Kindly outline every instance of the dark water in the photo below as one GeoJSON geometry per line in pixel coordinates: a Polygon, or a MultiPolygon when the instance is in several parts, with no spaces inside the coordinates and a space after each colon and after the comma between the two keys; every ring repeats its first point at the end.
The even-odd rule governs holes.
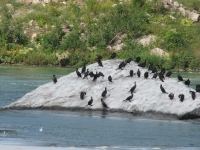
{"type": "MultiPolygon", "coordinates": [[[[0,111],[0,144],[35,145],[43,146],[70,147],[74,147],[90,149],[169,149],[200,149],[200,120],[190,120],[182,121],[171,118],[153,118],[133,116],[128,113],[114,113],[103,111],[98,111],[94,112],[90,111],[64,111],[42,110],[8,110],[4,111],[0,111]],[[39,131],[42,126],[43,130],[39,131]]],[[[44,83],[51,82],[52,75],[55,74],[58,78],[71,72],[75,69],[52,67],[39,67],[5,66],[0,66],[0,107],[10,104],[44,83]]],[[[193,88],[200,80],[200,73],[181,73],[186,78],[191,78],[193,88]]]]}

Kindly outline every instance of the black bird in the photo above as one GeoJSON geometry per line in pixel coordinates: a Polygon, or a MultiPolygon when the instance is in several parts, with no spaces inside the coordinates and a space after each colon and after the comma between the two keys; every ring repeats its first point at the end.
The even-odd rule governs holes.
{"type": "Polygon", "coordinates": [[[134,82],[134,86],[130,89],[130,92],[133,93],[136,88],[137,84],[136,86],[136,82],[134,82]]]}
{"type": "Polygon", "coordinates": [[[97,80],[98,76],[98,72],[97,71],[95,75],[94,73],[93,80],[91,80],[95,82],[97,80]]]}
{"type": "Polygon", "coordinates": [[[185,101],[184,100],[184,94],[181,94],[177,97],[179,97],[181,102],[185,101]]]}
{"type": "Polygon", "coordinates": [[[117,69],[121,69],[122,71],[122,67],[123,69],[126,65],[126,62],[124,61],[122,61],[119,65],[117,69]]]}
{"type": "Polygon", "coordinates": [[[171,93],[168,95],[171,100],[174,98],[174,94],[172,93],[171,93]]]}
{"type": "Polygon", "coordinates": [[[188,88],[190,84],[190,80],[189,79],[185,81],[185,85],[188,85],[188,88]]]}
{"type": "Polygon", "coordinates": [[[103,79],[104,75],[102,72],[98,72],[98,78],[102,76],[103,79]]]}
{"type": "Polygon", "coordinates": [[[125,101],[124,99],[123,101],[127,102],[127,101],[131,102],[131,100],[133,97],[133,93],[131,93],[131,96],[128,96],[125,101]]]}
{"type": "Polygon", "coordinates": [[[81,73],[84,74],[85,74],[86,68],[86,64],[84,62],[84,66],[82,68],[81,73]]]}
{"type": "Polygon", "coordinates": [[[138,68],[137,75],[139,78],[141,74],[141,73],[139,69],[138,68]]]}
{"type": "Polygon", "coordinates": [[[155,78],[156,79],[158,75],[158,74],[159,73],[155,72],[152,78],[152,79],[155,78]]]}
{"type": "Polygon", "coordinates": [[[161,71],[160,73],[158,73],[159,78],[163,83],[164,81],[163,78],[164,80],[164,76],[161,71]]]}
{"type": "Polygon", "coordinates": [[[146,60],[142,63],[137,65],[143,68],[146,67],[146,60]]]}
{"type": "Polygon", "coordinates": [[[104,98],[106,97],[107,92],[107,88],[104,88],[106,89],[102,92],[101,96],[104,98]]]}
{"type": "Polygon", "coordinates": [[[189,92],[191,95],[193,100],[195,100],[196,96],[196,93],[193,91],[189,91],[189,92]]]}
{"type": "Polygon", "coordinates": [[[102,61],[100,60],[97,61],[97,62],[99,66],[103,67],[102,61]]]}
{"type": "Polygon", "coordinates": [[[104,102],[102,98],[101,97],[101,101],[103,108],[109,108],[105,102],[104,102]]]}
{"type": "Polygon", "coordinates": [[[108,79],[109,83],[112,83],[112,78],[109,74],[108,79]]]}
{"type": "Polygon", "coordinates": [[[147,79],[149,75],[148,71],[147,70],[144,74],[144,78],[147,79]]]}
{"type": "Polygon", "coordinates": [[[103,57],[100,55],[99,54],[95,60],[98,62],[99,59],[100,61],[103,57]]]}
{"type": "Polygon", "coordinates": [[[140,62],[141,58],[142,57],[137,57],[135,62],[138,63],[140,62]]]}
{"type": "MultiPolygon", "coordinates": [[[[83,79],[87,78],[87,77],[89,74],[89,70],[88,68],[84,75],[83,79]]],[[[92,73],[93,73],[93,72],[92,71],[92,73]]]]}
{"type": "Polygon", "coordinates": [[[153,73],[157,72],[157,68],[154,66],[151,73],[153,73]]]}
{"type": "Polygon", "coordinates": [[[149,63],[148,71],[151,70],[152,71],[154,67],[152,63],[149,63]]]}
{"type": "Polygon", "coordinates": [[[132,58],[128,58],[126,61],[126,63],[130,63],[133,59],[132,58]]]}
{"type": "Polygon", "coordinates": [[[86,92],[82,91],[80,93],[80,99],[83,100],[86,94],[86,92]]]}
{"type": "Polygon", "coordinates": [[[93,101],[93,97],[91,95],[91,99],[88,101],[88,105],[86,105],[86,106],[90,105],[88,106],[94,106],[92,105],[93,101]]]}
{"type": "Polygon", "coordinates": [[[165,68],[161,68],[161,72],[164,76],[166,69],[165,68]]]}
{"type": "Polygon", "coordinates": [[[76,73],[79,79],[79,77],[82,77],[80,71],[79,73],[78,68],[76,68],[76,73]]]}
{"type": "Polygon", "coordinates": [[[113,52],[110,57],[109,59],[113,59],[116,58],[117,54],[114,52],[113,52]]]}
{"type": "Polygon", "coordinates": [[[129,71],[129,76],[126,77],[133,77],[134,73],[134,71],[132,70],[129,71]]]}
{"type": "Polygon", "coordinates": [[[162,86],[162,85],[161,83],[160,88],[162,92],[163,93],[164,93],[168,94],[162,86]]]}
{"type": "Polygon", "coordinates": [[[170,77],[172,75],[172,71],[168,71],[165,76],[166,77],[170,77]]]}
{"type": "Polygon", "coordinates": [[[178,83],[180,81],[184,81],[181,75],[179,74],[177,75],[178,79],[178,83]]]}
{"type": "Polygon", "coordinates": [[[89,71],[89,76],[92,77],[94,77],[94,74],[92,70],[90,73],[89,71]]]}
{"type": "Polygon", "coordinates": [[[57,81],[57,79],[55,75],[53,75],[52,80],[54,83],[54,85],[57,81]]]}

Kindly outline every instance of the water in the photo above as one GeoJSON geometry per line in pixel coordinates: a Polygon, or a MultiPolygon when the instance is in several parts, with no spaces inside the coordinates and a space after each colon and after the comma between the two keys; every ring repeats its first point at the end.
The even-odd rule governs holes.
{"type": "MultiPolygon", "coordinates": [[[[128,113],[113,113],[106,111],[70,111],[36,110],[0,110],[0,144],[15,145],[28,145],[66,147],[76,147],[79,149],[128,149],[146,149],[193,149],[200,149],[200,120],[188,120],[182,121],[171,118],[165,118],[161,117],[157,118],[153,117],[149,118],[150,117],[133,116],[128,113]],[[43,131],[39,131],[42,127],[43,131]]],[[[58,78],[75,70],[72,68],[48,67],[20,66],[0,66],[0,107],[10,104],[44,83],[51,82],[52,75],[55,74],[58,78]]],[[[199,73],[182,73],[184,78],[190,78],[192,86],[193,87],[198,83],[200,83],[199,73]]]]}

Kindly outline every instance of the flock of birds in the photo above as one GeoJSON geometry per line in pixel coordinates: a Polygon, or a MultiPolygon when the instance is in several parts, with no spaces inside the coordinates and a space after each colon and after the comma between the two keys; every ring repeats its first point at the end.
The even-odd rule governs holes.
{"type": "MultiPolygon", "coordinates": [[[[143,62],[141,62],[141,57],[137,57],[135,61],[138,65],[139,67],[143,68],[148,67],[147,71],[144,73],[144,77],[145,79],[149,78],[149,74],[153,74],[152,79],[156,79],[158,77],[162,83],[163,81],[164,83],[165,77],[169,77],[172,75],[172,71],[170,69],[165,75],[165,73],[167,69],[163,68],[157,69],[158,68],[151,63],[149,63],[149,66],[147,66],[147,64],[146,60],[143,62]]],[[[104,77],[104,73],[100,72],[93,73],[93,71],[89,71],[89,69],[86,69],[86,65],[85,62],[80,72],[77,67],[76,70],[77,78],[88,79],[88,76],[90,76],[90,78],[94,78],[91,80],[94,82],[100,77],[104,77]]],[[[105,107],[105,109],[109,108],[107,104],[106,104],[104,100],[107,96],[107,88],[105,88],[101,95],[101,103],[104,109],[105,107]]],[[[128,64],[134,59],[130,58],[126,59],[128,60],[124,60],[119,64],[117,69],[116,70],[120,69],[123,70],[126,66],[128,64]]],[[[129,96],[124,100],[122,101],[127,102],[127,101],[131,102],[133,97],[133,94],[137,86],[135,81],[134,84],[134,86],[130,88],[129,92],[130,90],[131,95],[129,96]]],[[[168,93],[165,89],[161,83],[160,85],[160,89],[162,93],[168,94],[169,99],[172,100],[174,97],[174,93],[168,93]]],[[[184,82],[189,88],[190,84],[190,79],[184,80],[182,76],[178,73],[177,77],[179,83],[180,82],[184,82]]],[[[126,77],[132,77],[136,74],[139,79],[141,76],[141,72],[139,68],[135,74],[133,70],[130,70],[129,72],[129,76],[126,77]]],[[[104,67],[102,61],[101,61],[103,57],[101,56],[97,56],[97,58],[95,59],[100,67],[104,67]]],[[[195,100],[196,96],[196,92],[191,90],[189,90],[189,94],[190,93],[193,100],[195,100]]],[[[81,91],[80,94],[80,99],[83,100],[84,100],[86,93],[85,91],[81,91]]],[[[184,94],[179,94],[178,96],[181,102],[183,102],[185,97],[184,94]]],[[[93,98],[91,95],[91,99],[88,102],[86,106],[93,106],[93,98]]],[[[117,53],[113,52],[109,59],[115,59],[117,55],[115,54],[117,53]]],[[[109,83],[113,83],[111,74],[108,77],[108,81],[109,83]]],[[[55,75],[53,75],[52,79],[55,84],[57,81],[57,79],[55,75]]]]}

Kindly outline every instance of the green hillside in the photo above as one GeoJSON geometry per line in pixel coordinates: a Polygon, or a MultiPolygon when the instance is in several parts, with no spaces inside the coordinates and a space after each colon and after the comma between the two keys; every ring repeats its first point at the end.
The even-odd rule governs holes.
{"type": "MultiPolygon", "coordinates": [[[[126,59],[130,57],[134,59],[138,56],[145,60],[154,64],[159,67],[172,68],[179,68],[196,70],[200,70],[200,30],[199,23],[191,20],[186,16],[184,17],[176,10],[165,9],[161,0],[125,0],[121,2],[120,0],[63,0],[58,3],[53,2],[46,4],[30,4],[28,5],[23,2],[17,2],[14,0],[0,0],[0,63],[7,64],[45,65],[80,66],[85,62],[87,64],[94,63],[97,56],[102,55],[104,60],[108,59],[113,50],[117,53],[117,57],[121,59],[126,59]],[[147,45],[143,45],[138,42],[141,37],[152,35],[157,38],[147,45]],[[154,54],[150,54],[151,50],[155,48],[159,48],[165,51],[170,56],[161,56],[154,54]],[[122,47],[113,49],[113,47],[121,46],[122,47]]],[[[184,0],[178,0],[182,3],[190,8],[199,11],[199,8],[190,3],[184,3],[184,0]]]]}

